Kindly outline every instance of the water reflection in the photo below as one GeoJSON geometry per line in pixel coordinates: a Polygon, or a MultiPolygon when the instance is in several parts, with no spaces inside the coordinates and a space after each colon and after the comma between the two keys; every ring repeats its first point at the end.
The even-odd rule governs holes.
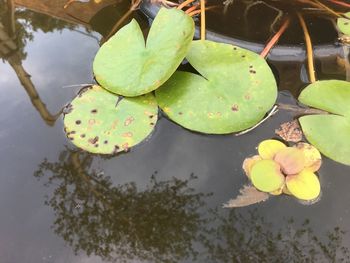
{"type": "Polygon", "coordinates": [[[61,153],[59,162],[51,163],[46,160],[42,163],[35,176],[41,179],[46,176],[46,185],[56,186],[53,195],[47,199],[47,204],[54,210],[56,218],[53,227],[54,231],[66,241],[77,252],[82,250],[89,254],[97,255],[106,260],[114,260],[123,261],[134,259],[148,260],[154,262],[177,262],[186,258],[194,259],[197,254],[192,244],[199,239],[199,233],[203,233],[203,226],[206,220],[202,218],[199,209],[205,205],[204,194],[196,192],[187,185],[194,177],[184,181],[174,178],[168,181],[157,181],[154,175],[145,190],[139,190],[136,184],[131,182],[123,185],[113,185],[109,177],[90,168],[92,161],[91,155],[67,150],[61,153]]]}

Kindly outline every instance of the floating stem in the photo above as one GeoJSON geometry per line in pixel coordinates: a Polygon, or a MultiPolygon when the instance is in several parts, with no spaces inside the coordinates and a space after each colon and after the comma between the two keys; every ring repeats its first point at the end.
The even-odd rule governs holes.
{"type": "Polygon", "coordinates": [[[314,65],[313,53],[312,46],[312,42],[306,25],[305,21],[303,17],[300,13],[297,13],[300,23],[304,33],[304,35],[307,51],[308,68],[309,74],[309,78],[311,83],[314,83],[316,80],[314,65]]]}
{"type": "Polygon", "coordinates": [[[290,23],[290,19],[288,16],[284,21],[282,25],[278,31],[271,39],[267,44],[264,49],[261,53],[260,55],[264,58],[266,57],[273,47],[279,40],[281,36],[285,31],[288,27],[290,23]]]}
{"type": "Polygon", "coordinates": [[[205,0],[200,0],[201,19],[201,30],[200,32],[201,40],[205,40],[206,32],[206,27],[205,10],[205,0]]]}

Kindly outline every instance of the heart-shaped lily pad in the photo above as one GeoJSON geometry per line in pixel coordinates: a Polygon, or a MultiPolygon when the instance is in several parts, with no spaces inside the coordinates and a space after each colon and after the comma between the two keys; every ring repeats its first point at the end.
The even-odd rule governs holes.
{"type": "Polygon", "coordinates": [[[93,69],[97,82],[104,88],[114,93],[126,96],[136,96],[147,93],[154,90],[164,83],[175,71],[184,58],[188,50],[194,34],[194,23],[192,18],[180,10],[161,8],[153,23],[148,36],[146,44],[141,30],[135,19],[121,29],[100,48],[95,58],[93,65],[93,69]]]}
{"type": "Polygon", "coordinates": [[[64,125],[67,136],[76,146],[92,153],[109,154],[113,154],[122,151],[126,151],[131,147],[139,143],[147,137],[153,130],[157,120],[158,108],[154,96],[151,94],[133,98],[120,98],[97,85],[84,89],[79,94],[69,105],[64,117],[64,125]]]}
{"type": "Polygon", "coordinates": [[[252,168],[250,177],[253,184],[258,190],[265,192],[270,192],[275,191],[283,187],[285,179],[284,175],[280,172],[280,167],[277,163],[272,160],[263,160],[256,162],[252,168]]]}
{"type": "Polygon", "coordinates": [[[211,134],[225,134],[240,131],[248,128],[260,121],[275,102],[277,94],[277,89],[274,77],[265,60],[258,55],[247,50],[230,45],[200,40],[193,42],[187,56],[188,62],[203,76],[185,72],[176,72],[161,88],[156,91],[156,98],[160,106],[170,119],[190,130],[211,134]]]}
{"type": "Polygon", "coordinates": [[[306,105],[332,113],[333,114],[325,114],[305,116],[299,118],[300,123],[305,136],[309,142],[315,146],[321,153],[334,160],[344,164],[350,165],[350,83],[345,81],[333,80],[329,80],[327,81],[318,81],[310,85],[302,91],[299,97],[299,101],[306,105]]]}
{"type": "Polygon", "coordinates": [[[345,17],[338,18],[337,21],[337,25],[341,33],[345,34],[346,35],[350,36],[350,12],[344,14],[345,17]]]}
{"type": "Polygon", "coordinates": [[[317,176],[311,171],[306,169],[296,175],[290,175],[286,177],[286,184],[288,189],[293,195],[299,199],[304,200],[313,200],[317,198],[319,196],[320,192],[320,183],[317,176]]]}

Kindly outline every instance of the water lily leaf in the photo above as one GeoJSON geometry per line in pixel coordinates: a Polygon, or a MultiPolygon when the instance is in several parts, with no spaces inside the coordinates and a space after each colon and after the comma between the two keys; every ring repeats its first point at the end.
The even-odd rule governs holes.
{"type": "Polygon", "coordinates": [[[251,170],[254,164],[259,161],[262,160],[261,156],[257,155],[250,157],[245,159],[242,166],[243,169],[248,178],[250,178],[250,176],[251,170]]]}
{"type": "Polygon", "coordinates": [[[280,171],[280,167],[275,161],[271,160],[261,160],[256,163],[252,168],[251,173],[251,177],[250,177],[253,184],[258,190],[265,192],[271,192],[275,191],[279,189],[283,186],[285,180],[284,176],[280,171]]]}
{"type": "Polygon", "coordinates": [[[322,162],[322,158],[320,152],[313,146],[307,143],[301,143],[298,143],[295,147],[303,152],[304,156],[305,164],[305,168],[307,168],[313,172],[314,172],[318,171],[321,166],[322,162]]]}
{"type": "Polygon", "coordinates": [[[350,165],[350,83],[345,81],[333,80],[328,80],[326,81],[318,81],[310,85],[302,91],[299,97],[299,101],[306,105],[332,113],[333,114],[325,114],[306,116],[299,118],[300,123],[305,136],[309,142],[317,148],[324,155],[338,162],[345,164],[350,165]]]}
{"type": "Polygon", "coordinates": [[[275,155],[274,159],[280,166],[284,174],[289,175],[297,174],[303,170],[305,166],[305,159],[304,155],[302,151],[296,148],[292,147],[288,147],[286,148],[281,150],[275,155]]]}
{"type": "Polygon", "coordinates": [[[285,144],[277,140],[269,139],[270,140],[265,140],[259,143],[258,148],[258,152],[262,159],[273,159],[276,154],[283,149],[287,147],[285,144]]]}
{"type": "Polygon", "coordinates": [[[257,190],[255,187],[246,185],[241,189],[240,190],[240,194],[234,199],[229,200],[227,203],[222,206],[225,208],[232,208],[249,206],[250,205],[265,201],[269,198],[269,194],[257,190]]]}
{"type": "Polygon", "coordinates": [[[100,85],[111,92],[125,96],[136,96],[147,93],[154,90],[164,83],[174,72],[184,58],[188,50],[194,34],[194,23],[192,18],[180,10],[161,8],[153,23],[148,36],[146,44],[141,30],[137,22],[133,20],[121,29],[100,48],[95,58],[93,65],[93,69],[96,79],[100,85]]]}
{"type": "Polygon", "coordinates": [[[313,200],[317,198],[319,196],[320,192],[320,183],[318,178],[314,173],[309,170],[303,170],[302,172],[296,175],[290,175],[286,177],[286,184],[288,189],[292,194],[293,195],[299,199],[304,200],[313,200]]]}
{"type": "Polygon", "coordinates": [[[343,14],[346,17],[342,17],[337,19],[337,25],[341,33],[345,34],[350,36],[350,12],[343,14]]]}
{"type": "Polygon", "coordinates": [[[274,77],[265,60],[253,52],[226,44],[200,40],[192,43],[189,53],[186,57],[190,63],[202,76],[185,72],[176,72],[160,89],[156,90],[156,98],[160,106],[170,119],[190,130],[211,134],[225,134],[240,131],[251,127],[260,121],[275,102],[277,94],[277,89],[274,77]]]}
{"type": "Polygon", "coordinates": [[[111,93],[96,85],[79,92],[81,93],[71,102],[64,117],[64,125],[67,136],[76,146],[92,153],[109,154],[125,151],[144,140],[152,131],[157,121],[158,108],[154,96],[150,94],[133,98],[121,98],[111,93]]]}

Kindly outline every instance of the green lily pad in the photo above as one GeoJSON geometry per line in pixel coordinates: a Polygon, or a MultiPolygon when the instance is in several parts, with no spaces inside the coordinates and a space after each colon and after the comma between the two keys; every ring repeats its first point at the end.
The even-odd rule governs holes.
{"type": "Polygon", "coordinates": [[[176,72],[161,88],[156,91],[156,98],[159,105],[169,118],[184,127],[191,130],[211,134],[225,134],[240,131],[251,127],[260,121],[275,102],[277,95],[276,83],[273,75],[265,60],[258,55],[247,50],[230,45],[200,40],[193,42],[187,57],[188,61],[202,76],[186,72],[176,72]]]}
{"type": "Polygon", "coordinates": [[[272,192],[282,188],[284,184],[285,179],[284,175],[280,172],[280,167],[277,163],[272,160],[263,160],[256,162],[251,170],[250,177],[253,184],[258,190],[265,192],[272,192]]]}
{"type": "Polygon", "coordinates": [[[346,35],[350,36],[350,12],[344,14],[345,17],[338,18],[337,21],[337,25],[341,33],[345,34],[346,35]]]}
{"type": "Polygon", "coordinates": [[[64,116],[64,124],[66,135],[77,147],[93,153],[108,154],[114,154],[122,151],[126,151],[131,147],[143,141],[152,131],[157,121],[158,108],[154,96],[150,94],[133,98],[121,98],[95,85],[81,91],[79,95],[70,103],[64,116]]]}
{"type": "Polygon", "coordinates": [[[148,36],[146,44],[141,30],[137,22],[133,20],[121,29],[100,48],[94,60],[93,67],[95,78],[102,87],[114,93],[126,96],[136,96],[148,93],[156,89],[166,81],[175,71],[186,55],[194,34],[194,23],[192,18],[180,10],[161,8],[153,23],[148,36]]]}
{"type": "Polygon", "coordinates": [[[287,188],[290,192],[293,195],[299,199],[304,200],[312,200],[316,199],[319,195],[321,190],[320,183],[318,178],[314,173],[309,170],[306,169],[296,175],[290,175],[286,177],[286,182],[287,188]]]}
{"type": "Polygon", "coordinates": [[[327,81],[318,81],[310,85],[302,91],[299,97],[299,101],[306,105],[332,113],[333,114],[325,114],[305,116],[299,118],[300,123],[305,136],[309,142],[315,146],[322,154],[338,162],[345,164],[350,165],[350,83],[345,81],[333,80],[329,80],[327,81]]]}

